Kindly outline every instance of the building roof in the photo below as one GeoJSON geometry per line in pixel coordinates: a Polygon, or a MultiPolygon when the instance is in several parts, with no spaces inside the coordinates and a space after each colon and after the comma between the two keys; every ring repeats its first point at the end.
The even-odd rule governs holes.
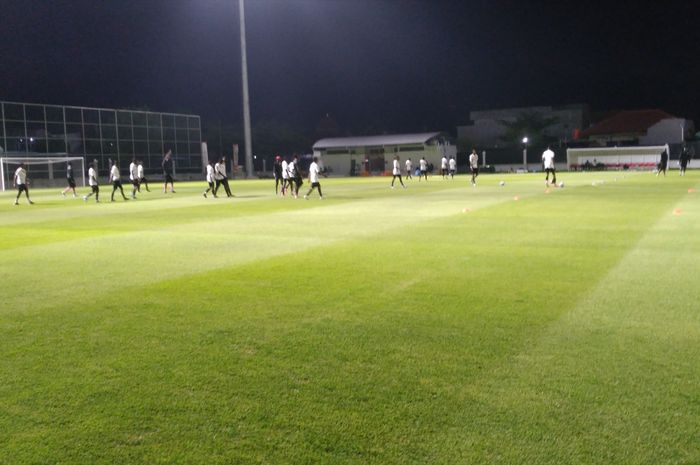
{"type": "Polygon", "coordinates": [[[650,127],[662,120],[675,117],[659,109],[651,109],[647,110],[620,111],[581,132],[581,137],[616,135],[623,134],[645,134],[650,127]]]}
{"type": "Polygon", "coordinates": [[[389,135],[366,136],[335,138],[327,138],[319,140],[313,145],[313,149],[343,148],[394,145],[423,144],[434,138],[443,134],[442,132],[431,132],[429,133],[403,134],[389,135]]]}

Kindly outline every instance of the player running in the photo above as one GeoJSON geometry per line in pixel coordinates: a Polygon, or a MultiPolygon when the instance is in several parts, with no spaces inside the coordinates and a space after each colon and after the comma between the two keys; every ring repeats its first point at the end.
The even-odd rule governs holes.
{"type": "Polygon", "coordinates": [[[120,179],[120,175],[118,166],[116,162],[114,162],[111,168],[110,173],[110,180],[113,186],[113,189],[111,195],[111,202],[114,202],[114,195],[117,189],[119,189],[124,200],[125,201],[129,200],[124,193],[123,187],[120,179]]]}
{"type": "Polygon", "coordinates": [[[206,180],[208,184],[208,188],[204,191],[203,196],[207,199],[207,194],[211,191],[214,198],[217,198],[215,186],[215,173],[213,164],[210,160],[206,168],[206,180]]]}
{"type": "Polygon", "coordinates": [[[66,173],[68,187],[67,187],[60,193],[65,197],[67,192],[71,190],[73,191],[73,198],[78,197],[75,189],[76,185],[73,174],[73,171],[71,162],[67,162],[66,173]]]}
{"type": "Polygon", "coordinates": [[[83,200],[87,203],[88,198],[94,194],[96,199],[96,203],[99,203],[99,187],[97,177],[97,172],[95,168],[93,163],[89,164],[88,177],[88,183],[91,188],[91,193],[87,194],[88,195],[83,196],[83,200]]]}
{"type": "Polygon", "coordinates": [[[319,193],[320,199],[323,199],[323,196],[319,179],[320,169],[318,163],[318,157],[313,157],[313,160],[309,168],[309,181],[311,185],[309,191],[304,195],[304,199],[308,199],[309,195],[312,193],[315,188],[317,188],[319,193]]]}
{"type": "Polygon", "coordinates": [[[665,148],[661,155],[659,163],[658,163],[656,176],[658,177],[659,173],[663,173],[664,177],[666,176],[666,173],[668,165],[668,159],[669,157],[667,148],[665,148]]]}
{"type": "Polygon", "coordinates": [[[402,180],[400,166],[399,157],[397,154],[394,158],[393,163],[393,168],[392,173],[393,175],[391,185],[391,189],[394,189],[394,184],[396,179],[398,178],[402,187],[405,189],[406,187],[402,180]]]}
{"type": "Polygon", "coordinates": [[[549,180],[549,176],[551,172],[552,178],[552,185],[556,186],[556,174],[554,161],[555,157],[555,153],[551,149],[549,145],[542,155],[543,165],[546,176],[545,182],[546,186],[550,186],[549,180]]]}
{"type": "Polygon", "coordinates": [[[478,163],[479,161],[478,155],[475,148],[469,156],[469,166],[471,174],[471,182],[470,180],[472,186],[476,187],[476,178],[478,177],[479,173],[478,163]]]}
{"type": "Polygon", "coordinates": [[[14,174],[13,181],[13,187],[16,187],[18,190],[14,205],[19,205],[18,201],[23,191],[29,204],[33,204],[33,201],[30,200],[28,192],[28,185],[27,174],[24,163],[20,163],[17,169],[14,174]]]}
{"type": "Polygon", "coordinates": [[[423,156],[419,161],[419,170],[420,168],[419,183],[422,177],[424,177],[427,182],[427,171],[428,165],[427,160],[423,156]]]}

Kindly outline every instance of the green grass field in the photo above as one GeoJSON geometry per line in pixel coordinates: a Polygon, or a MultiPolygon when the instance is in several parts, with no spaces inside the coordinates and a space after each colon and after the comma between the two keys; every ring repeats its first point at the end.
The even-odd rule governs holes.
{"type": "Polygon", "coordinates": [[[409,184],[409,189],[389,190],[389,178],[323,180],[324,201],[274,197],[271,181],[233,181],[234,199],[203,199],[204,183],[178,185],[175,196],[156,190],[136,201],[110,203],[103,185],[102,204],[61,197],[57,189],[32,192],[35,205],[12,206],[13,192],[0,194],[0,464],[700,464],[700,171],[682,178],[674,171],[665,180],[646,173],[559,174],[567,187],[546,193],[541,175],[489,175],[472,189],[466,177],[409,184]]]}

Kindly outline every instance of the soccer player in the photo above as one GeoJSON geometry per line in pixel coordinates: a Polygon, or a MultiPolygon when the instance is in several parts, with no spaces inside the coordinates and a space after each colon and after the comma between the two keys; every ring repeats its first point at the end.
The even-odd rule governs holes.
{"type": "Polygon", "coordinates": [[[556,186],[556,174],[554,162],[555,154],[551,149],[549,145],[546,150],[543,152],[542,157],[544,169],[546,173],[546,177],[545,182],[546,186],[550,186],[549,180],[549,176],[551,172],[552,176],[552,184],[556,186]]]}
{"type": "Polygon", "coordinates": [[[300,187],[300,174],[298,168],[298,158],[295,154],[293,158],[287,165],[288,177],[288,181],[290,190],[294,198],[298,198],[298,191],[300,187]]]}
{"type": "Polygon", "coordinates": [[[454,157],[450,157],[449,162],[448,160],[449,168],[449,172],[452,179],[453,179],[456,172],[457,165],[456,160],[454,157]]]}
{"type": "Polygon", "coordinates": [[[427,160],[423,156],[419,161],[419,170],[420,168],[419,183],[422,177],[424,177],[427,182],[427,173],[428,165],[427,160]]]}
{"type": "Polygon", "coordinates": [[[75,191],[76,184],[73,175],[73,171],[71,162],[67,162],[66,173],[68,187],[67,187],[61,192],[64,197],[69,190],[73,190],[73,198],[77,197],[76,190],[75,191]]]}
{"type": "Polygon", "coordinates": [[[281,163],[282,175],[282,183],[281,194],[283,197],[286,193],[289,182],[288,162],[284,159],[283,158],[281,163]]]}
{"type": "Polygon", "coordinates": [[[402,180],[400,169],[399,155],[394,156],[393,165],[392,175],[393,174],[391,185],[391,188],[394,189],[394,185],[396,178],[398,178],[402,187],[406,188],[402,180]]]}
{"type": "Polygon", "coordinates": [[[313,160],[309,168],[309,181],[311,186],[308,192],[304,195],[304,199],[308,199],[309,195],[312,193],[315,188],[317,188],[319,193],[320,198],[323,199],[323,196],[319,180],[320,170],[318,163],[318,157],[313,157],[313,160]]]}
{"type": "Polygon", "coordinates": [[[479,159],[477,154],[476,149],[473,149],[469,157],[469,165],[471,173],[471,185],[475,187],[476,185],[476,178],[478,177],[479,173],[478,163],[479,159]]]}
{"type": "Polygon", "coordinates": [[[164,156],[162,163],[162,167],[164,176],[164,184],[163,193],[167,193],[167,186],[169,182],[171,186],[171,193],[175,193],[174,189],[173,170],[172,150],[168,150],[164,156]]]}
{"type": "Polygon", "coordinates": [[[114,194],[118,188],[119,189],[124,200],[124,202],[128,200],[124,193],[120,177],[119,169],[117,164],[115,160],[112,166],[110,173],[110,181],[112,182],[113,188],[111,195],[111,202],[114,202],[114,194]]]}
{"type": "Polygon", "coordinates": [[[444,154],[441,160],[441,174],[443,179],[445,179],[448,173],[448,160],[447,158],[444,154]]]}
{"type": "Polygon", "coordinates": [[[19,205],[18,200],[23,191],[26,197],[29,204],[33,204],[29,197],[28,190],[27,174],[24,163],[20,163],[17,169],[14,174],[13,181],[13,187],[16,187],[18,190],[14,205],[19,205]]]}
{"type": "Polygon", "coordinates": [[[210,160],[206,168],[206,180],[208,184],[208,188],[204,191],[203,196],[207,199],[207,193],[212,192],[214,198],[217,198],[215,186],[215,173],[213,164],[210,160]]]}
{"type": "Polygon", "coordinates": [[[83,200],[87,202],[88,198],[94,194],[95,194],[96,198],[96,203],[99,203],[99,187],[97,177],[97,172],[95,168],[93,163],[89,164],[88,177],[88,183],[91,188],[91,193],[83,196],[83,200]]]}
{"type": "Polygon", "coordinates": [[[406,178],[408,179],[412,179],[412,162],[410,158],[408,158],[405,163],[406,174],[406,178]]]}
{"type": "Polygon", "coordinates": [[[233,196],[230,189],[226,169],[226,164],[225,157],[221,157],[218,163],[214,166],[215,172],[216,187],[213,193],[216,195],[220,186],[223,185],[224,189],[226,193],[229,198],[233,196]]]}
{"type": "Polygon", "coordinates": [[[691,159],[691,155],[686,144],[684,142],[679,158],[680,176],[684,176],[690,159],[691,159]]]}
{"type": "Polygon", "coordinates": [[[139,185],[139,179],[138,174],[137,161],[135,157],[130,164],[129,169],[129,177],[133,187],[132,190],[132,199],[136,199],[136,192],[140,190],[139,185]]]}
{"type": "Polygon", "coordinates": [[[275,180],[275,194],[278,195],[281,186],[282,194],[284,190],[284,182],[282,167],[282,160],[281,156],[277,155],[273,166],[273,173],[275,180]]]}
{"type": "Polygon", "coordinates": [[[146,180],[143,165],[141,160],[137,160],[137,168],[138,186],[138,190],[140,193],[140,186],[143,184],[148,192],[150,192],[148,185],[147,178],[146,180]]]}
{"type": "Polygon", "coordinates": [[[656,174],[657,178],[659,174],[663,172],[665,178],[668,164],[668,150],[666,149],[665,148],[661,155],[660,160],[658,164],[658,169],[656,174]]]}

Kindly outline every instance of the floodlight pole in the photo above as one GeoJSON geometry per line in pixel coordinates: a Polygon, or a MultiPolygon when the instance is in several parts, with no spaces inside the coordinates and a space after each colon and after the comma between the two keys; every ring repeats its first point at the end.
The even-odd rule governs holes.
{"type": "Polygon", "coordinates": [[[522,140],[523,144],[524,144],[523,155],[523,166],[525,171],[527,172],[527,151],[528,137],[524,137],[522,140]]]}
{"type": "Polygon", "coordinates": [[[252,145],[249,94],[248,81],[245,23],[244,0],[238,0],[239,6],[240,35],[241,53],[241,68],[242,80],[243,102],[244,129],[245,145],[245,151],[246,177],[253,177],[252,145]]]}

